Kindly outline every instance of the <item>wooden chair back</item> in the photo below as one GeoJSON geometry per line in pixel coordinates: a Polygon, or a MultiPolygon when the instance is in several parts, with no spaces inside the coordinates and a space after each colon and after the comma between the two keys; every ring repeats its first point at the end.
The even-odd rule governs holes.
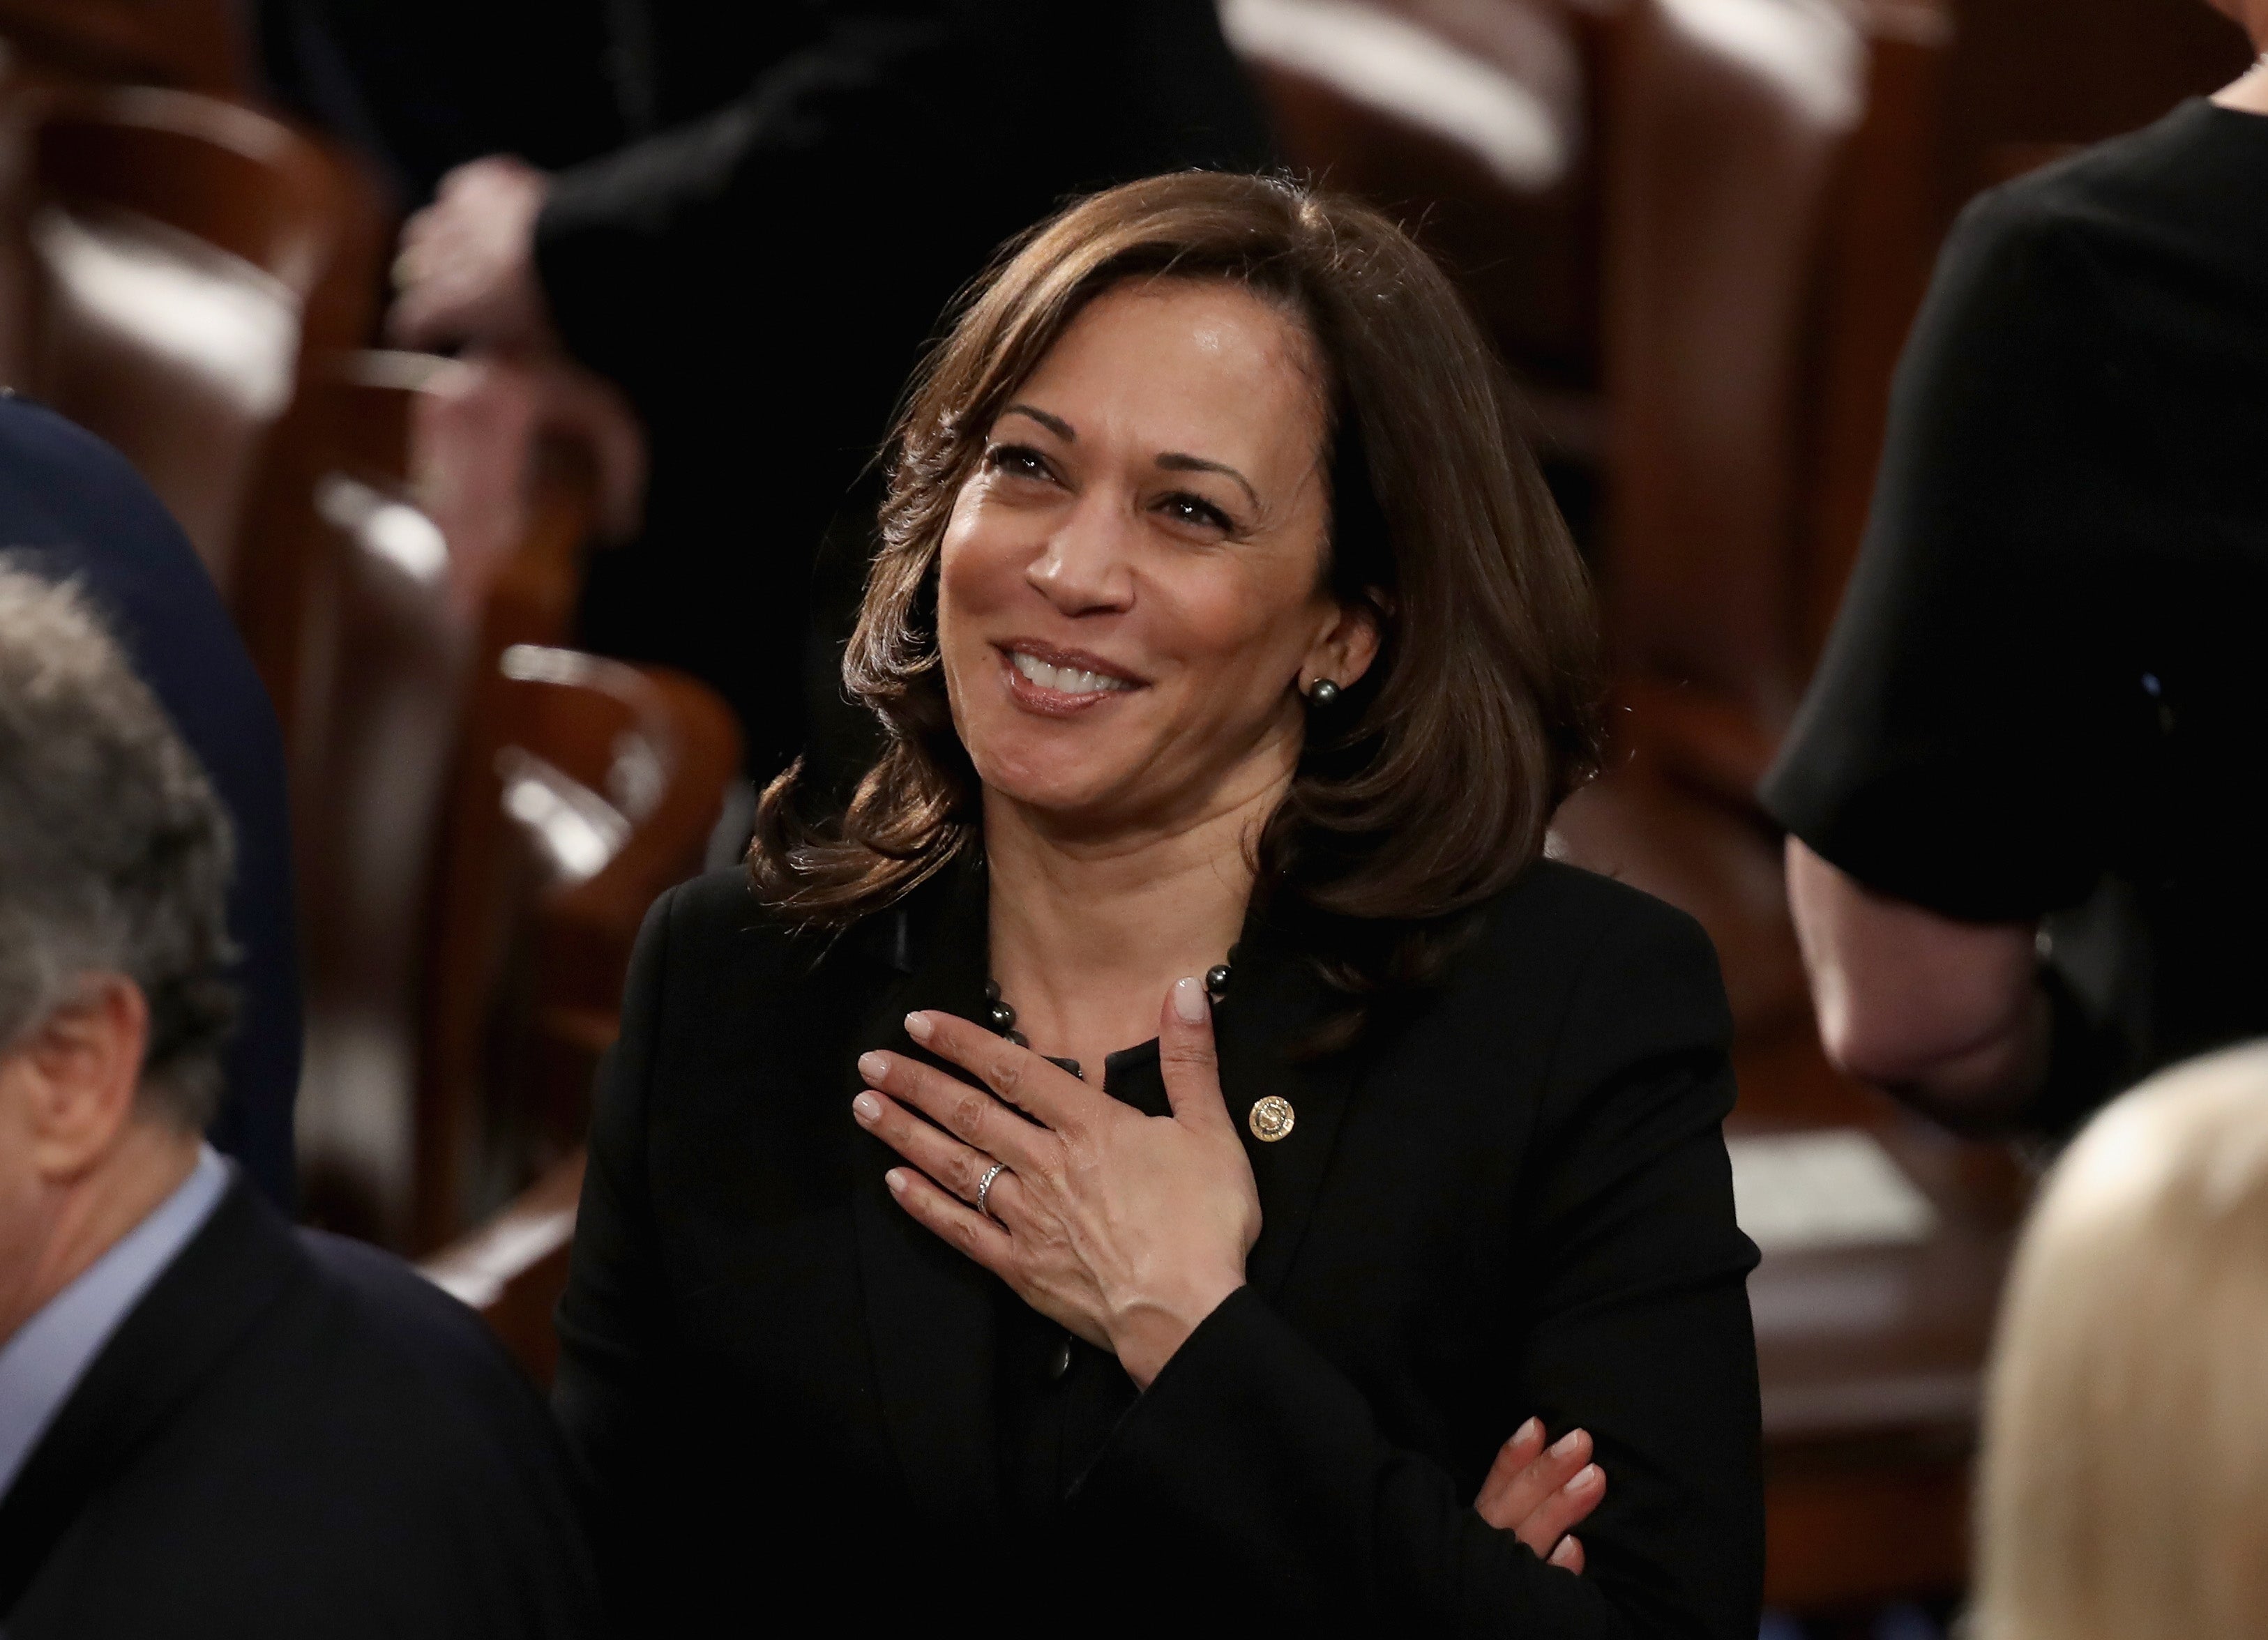
{"type": "Polygon", "coordinates": [[[1791,715],[1815,658],[1822,607],[1838,595],[1865,514],[1891,367],[1921,291],[1935,239],[1931,204],[1933,79],[1950,24],[1926,5],[1814,6],[1742,0],[1631,0],[1609,26],[1606,350],[1614,435],[1612,508],[1606,567],[1610,629],[1625,671],[1735,707],[1774,737],[1791,715]]]}
{"type": "Polygon", "coordinates": [[[741,750],[732,713],[711,690],[681,675],[546,645],[516,643],[503,651],[484,679],[455,805],[430,1001],[434,1054],[421,1122],[419,1246],[438,1246],[581,1142],[597,1061],[613,1038],[630,951],[646,910],[665,889],[700,871],[741,750]]]}
{"type": "Polygon", "coordinates": [[[27,135],[27,195],[21,245],[26,313],[19,385],[126,452],[175,514],[234,607],[249,645],[286,710],[291,687],[282,660],[296,645],[289,624],[302,599],[289,520],[303,508],[321,433],[311,382],[323,360],[359,343],[374,313],[384,224],[370,194],[352,171],[320,145],[262,114],[195,92],[139,88],[53,92],[37,99],[27,135]]]}
{"type": "Polygon", "coordinates": [[[241,96],[253,84],[249,41],[241,23],[241,8],[227,0],[0,0],[0,38],[42,63],[90,79],[156,85],[241,96]]]}
{"type": "Polygon", "coordinates": [[[1526,391],[1546,459],[1596,466],[1601,445],[1597,149],[1589,34],[1577,9],[1560,0],[1370,0],[1322,7],[1307,0],[1227,0],[1223,26],[1264,97],[1281,151],[1298,171],[1383,207],[1418,235],[1452,273],[1526,391]]]}
{"type": "Polygon", "coordinates": [[[659,894],[698,867],[739,756],[738,729],[725,702],[691,679],[554,648],[519,644],[500,656],[475,778],[467,783],[451,914],[456,930],[445,943],[435,985],[444,999],[505,997],[508,1029],[496,1031],[498,1011],[438,1002],[442,1038],[460,1080],[425,1127],[441,1182],[432,1224],[441,1224],[468,1188],[467,1161],[506,1143],[514,1173],[541,1166],[536,1182],[430,1259],[423,1268],[437,1282],[484,1314],[538,1383],[549,1383],[557,1353],[551,1314],[564,1284],[585,1160],[580,1144],[595,1064],[617,1032],[621,990],[639,924],[659,894]],[[517,1133],[479,1132],[478,1085],[485,1045],[489,1066],[518,1070],[517,1133]],[[516,949],[524,956],[521,983],[499,985],[495,977],[516,949]]]}
{"type": "Polygon", "coordinates": [[[451,544],[409,484],[415,389],[346,370],[320,383],[328,436],[304,504],[298,548],[306,569],[297,632],[295,710],[285,724],[291,763],[307,1004],[306,1064],[298,1113],[303,1188],[313,1216],[339,1230],[399,1245],[408,1235],[415,1206],[418,1085],[426,1055],[425,989],[446,824],[479,638],[478,615],[452,585],[451,544]]]}

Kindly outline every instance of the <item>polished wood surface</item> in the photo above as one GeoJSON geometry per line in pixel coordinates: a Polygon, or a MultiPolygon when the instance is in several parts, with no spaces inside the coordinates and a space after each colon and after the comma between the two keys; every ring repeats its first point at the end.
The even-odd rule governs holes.
{"type": "Polygon", "coordinates": [[[499,1183],[511,1189],[581,1143],[599,1056],[612,1041],[631,948],[646,911],[662,891],[699,871],[741,750],[734,719],[714,693],[685,676],[552,647],[518,643],[501,651],[483,677],[462,760],[429,985],[431,1054],[420,1109],[416,1245],[430,1247],[461,1232],[499,1183]]]}
{"type": "Polygon", "coordinates": [[[302,563],[291,713],[284,726],[291,769],[306,989],[306,1066],[298,1110],[303,1192],[308,1209],[328,1226],[398,1246],[408,1237],[416,1210],[418,1092],[431,1052],[423,987],[436,925],[448,806],[459,765],[467,700],[477,665],[478,610],[453,583],[451,543],[419,503],[409,475],[413,390],[367,380],[343,364],[321,382],[325,439],[301,500],[294,546],[302,563]]]}
{"type": "Polygon", "coordinates": [[[558,1349],[552,1313],[565,1286],[585,1158],[578,1148],[504,1209],[459,1240],[426,1260],[419,1268],[430,1278],[482,1315],[538,1385],[549,1386],[556,1368],[558,1349]]]}
{"type": "Polygon", "coordinates": [[[179,87],[225,94],[240,94],[251,88],[256,77],[239,6],[227,0],[0,0],[0,39],[52,69],[90,78],[179,87]]]}
{"type": "Polygon", "coordinates": [[[254,110],[195,93],[151,88],[47,89],[20,98],[26,175],[10,239],[21,275],[23,317],[15,383],[111,442],[131,460],[180,520],[228,599],[281,710],[291,713],[303,559],[297,525],[324,433],[315,380],[330,361],[358,343],[372,321],[385,220],[357,173],[324,145],[254,110]]]}

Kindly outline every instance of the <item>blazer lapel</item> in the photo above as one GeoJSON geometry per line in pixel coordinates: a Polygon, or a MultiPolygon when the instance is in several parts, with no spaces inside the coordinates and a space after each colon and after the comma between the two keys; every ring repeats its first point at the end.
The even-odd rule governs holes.
{"type": "MultiPolygon", "coordinates": [[[[863,1131],[856,1136],[853,1210],[866,1318],[874,1353],[882,1414],[913,1498],[933,1519],[983,1526],[997,1523],[1001,1504],[993,1408],[996,1278],[917,1223],[890,1195],[882,1175],[901,1158],[863,1131]]],[[[881,918],[887,979],[845,1052],[844,1102],[862,1085],[855,1060],[871,1048],[917,1055],[902,1025],[907,1011],[933,1008],[981,1019],[989,951],[982,871],[961,868],[931,892],[945,900],[924,938],[918,937],[917,909],[909,906],[881,918]]]]}
{"type": "Polygon", "coordinates": [[[1216,1017],[1223,1091],[1253,1166],[1263,1211],[1263,1230],[1247,1261],[1248,1280],[1262,1296],[1274,1302],[1287,1279],[1335,1151],[1344,1113],[1357,1085],[1359,1054],[1343,1051],[1313,1062],[1293,1063],[1289,1049],[1321,1021],[1332,1000],[1321,977],[1292,949],[1248,927],[1228,997],[1216,1017]],[[1292,1131],[1274,1142],[1262,1141],[1253,1131],[1249,1114],[1256,1101],[1272,1093],[1288,1100],[1295,1115],[1292,1131]]]}
{"type": "Polygon", "coordinates": [[[255,1197],[239,1173],[208,1221],[122,1322],[32,1453],[0,1505],[0,1622],[5,1621],[53,1551],[94,1497],[129,1467],[225,1355],[283,1293],[298,1267],[290,1233],[255,1197]]]}

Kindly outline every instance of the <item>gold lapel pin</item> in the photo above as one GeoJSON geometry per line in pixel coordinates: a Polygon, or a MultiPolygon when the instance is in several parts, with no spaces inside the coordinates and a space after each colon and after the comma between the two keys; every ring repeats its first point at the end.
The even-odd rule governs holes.
{"type": "Polygon", "coordinates": [[[1291,1103],[1280,1096],[1270,1095],[1257,1100],[1251,1107],[1248,1116],[1248,1125],[1252,1133],[1263,1143],[1274,1143],[1290,1136],[1295,1124],[1296,1114],[1291,1103]]]}

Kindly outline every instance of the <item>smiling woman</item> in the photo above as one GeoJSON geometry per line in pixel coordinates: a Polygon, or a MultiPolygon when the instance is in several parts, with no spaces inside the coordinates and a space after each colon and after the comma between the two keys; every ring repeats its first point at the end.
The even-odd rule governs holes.
{"type": "Polygon", "coordinates": [[[652,914],[600,1099],[562,1335],[559,1408],[600,1489],[604,1558],[627,1622],[661,1631],[712,1614],[755,1544],[763,1585],[869,1622],[966,1622],[991,1607],[1094,1632],[1151,1634],[1200,1608],[1218,1625],[1539,1636],[1755,1634],[1761,1555],[1756,1371],[1720,1122],[1733,1099],[1722,989],[1698,928],[1644,896],[1541,859],[1544,826],[1594,757],[1594,635],[1582,571],[1522,446],[1485,345],[1437,268],[1375,213],[1277,180],[1189,173],[1128,186],[1078,204],[1005,253],[918,379],[895,438],[882,534],[844,674],[887,739],[844,813],[821,814],[793,771],[767,793],[747,874],[688,885],[652,914]]]}

